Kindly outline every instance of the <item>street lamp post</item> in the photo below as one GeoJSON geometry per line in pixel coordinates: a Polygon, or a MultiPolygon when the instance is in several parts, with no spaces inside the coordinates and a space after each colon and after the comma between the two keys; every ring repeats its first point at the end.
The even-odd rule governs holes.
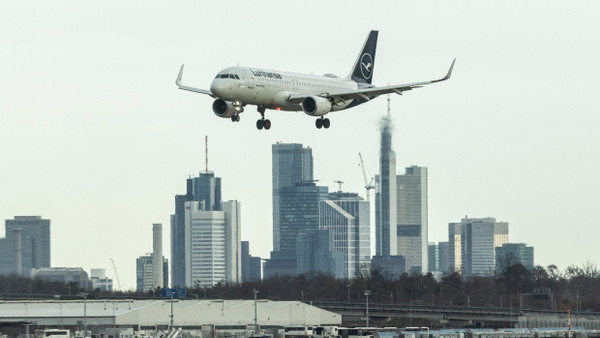
{"type": "Polygon", "coordinates": [[[87,296],[88,294],[84,292],[84,293],[81,294],[83,298],[84,311],[83,330],[84,330],[83,334],[83,338],[87,338],[87,309],[86,302],[87,296]]]}
{"type": "Polygon", "coordinates": [[[259,292],[259,291],[255,289],[253,290],[254,296],[254,301],[255,319],[254,317],[255,330],[254,335],[258,335],[258,329],[257,312],[257,295],[259,292]]]}
{"type": "Polygon", "coordinates": [[[371,291],[370,290],[366,290],[365,289],[364,294],[366,297],[366,327],[369,327],[369,296],[371,293],[371,291]]]}

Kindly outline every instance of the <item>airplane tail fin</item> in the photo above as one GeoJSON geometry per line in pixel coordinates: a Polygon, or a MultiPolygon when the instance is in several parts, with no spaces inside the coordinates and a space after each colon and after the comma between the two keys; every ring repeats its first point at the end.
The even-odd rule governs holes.
{"type": "Polygon", "coordinates": [[[378,35],[378,31],[372,30],[369,34],[367,39],[355,63],[351,73],[348,77],[349,78],[357,82],[359,82],[371,84],[374,69],[374,65],[378,35]]]}

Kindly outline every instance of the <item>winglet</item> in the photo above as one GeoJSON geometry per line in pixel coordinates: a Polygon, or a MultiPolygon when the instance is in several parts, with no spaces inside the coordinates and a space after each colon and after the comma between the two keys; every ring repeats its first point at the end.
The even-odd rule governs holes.
{"type": "Polygon", "coordinates": [[[183,63],[180,69],[179,73],[176,80],[176,85],[180,87],[181,87],[181,83],[183,71],[184,70],[184,66],[183,63]]]}
{"type": "Polygon", "coordinates": [[[447,74],[444,78],[437,80],[433,81],[435,82],[438,82],[448,80],[451,76],[452,71],[455,64],[456,58],[455,58],[452,63],[447,74]]]}

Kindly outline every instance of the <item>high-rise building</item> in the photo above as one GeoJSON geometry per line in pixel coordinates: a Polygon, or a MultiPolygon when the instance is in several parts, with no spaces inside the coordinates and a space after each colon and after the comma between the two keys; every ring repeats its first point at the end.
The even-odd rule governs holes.
{"type": "Polygon", "coordinates": [[[395,153],[392,149],[392,131],[391,118],[388,113],[388,118],[383,119],[381,129],[380,162],[380,175],[376,175],[375,179],[376,187],[375,197],[376,237],[376,256],[386,256],[397,255],[397,212],[396,157],[395,153]]]}
{"type": "Polygon", "coordinates": [[[273,192],[273,251],[279,251],[281,242],[281,221],[282,217],[281,213],[281,189],[285,187],[294,187],[296,183],[304,182],[313,180],[313,164],[312,149],[301,144],[276,143],[272,145],[272,178],[273,182],[272,186],[273,192]]]}
{"type": "Polygon", "coordinates": [[[371,265],[372,269],[380,270],[382,274],[387,277],[397,278],[407,272],[407,268],[405,264],[405,257],[397,255],[393,255],[389,256],[373,256],[371,261],[371,265]]]}
{"type": "Polygon", "coordinates": [[[242,282],[252,282],[256,281],[261,280],[261,270],[262,272],[261,263],[261,258],[250,255],[249,245],[249,241],[241,241],[241,250],[242,282]]]}
{"type": "Polygon", "coordinates": [[[463,228],[461,223],[449,223],[448,232],[448,269],[454,271],[461,272],[463,267],[462,268],[463,250],[463,228]]]}
{"type": "Polygon", "coordinates": [[[462,228],[462,245],[463,251],[462,260],[463,272],[465,276],[480,275],[489,275],[494,271],[496,262],[495,255],[495,248],[499,247],[508,242],[508,223],[504,222],[496,222],[495,218],[487,217],[489,218],[475,218],[477,219],[467,218],[461,220],[462,228]]]}
{"type": "MultiPolygon", "coordinates": [[[[136,258],[136,292],[145,292],[155,290],[154,283],[155,279],[154,274],[153,254],[148,254],[136,258]]],[[[163,280],[166,286],[168,283],[168,272],[169,274],[168,260],[163,257],[162,272],[163,276],[163,280]]]]}
{"type": "Polygon", "coordinates": [[[447,242],[439,242],[438,246],[439,260],[438,258],[439,263],[439,267],[438,271],[442,272],[446,272],[450,271],[450,259],[449,246],[450,248],[449,242],[445,241],[447,242]]]}
{"type": "Polygon", "coordinates": [[[518,263],[522,264],[526,269],[534,269],[534,248],[526,245],[525,243],[506,243],[501,246],[495,248],[496,262],[496,271],[501,272],[513,265],[518,263]]]}
{"type": "Polygon", "coordinates": [[[397,223],[397,254],[405,256],[407,267],[411,273],[423,273],[428,271],[428,189],[428,176],[426,167],[411,166],[407,168],[405,175],[397,175],[396,179],[397,207],[396,205],[397,223]]]}
{"type": "Polygon", "coordinates": [[[279,213],[280,217],[279,228],[279,250],[271,252],[271,256],[264,266],[264,278],[276,275],[293,275],[297,274],[296,258],[297,250],[297,236],[302,232],[319,229],[319,202],[328,198],[328,187],[317,186],[314,182],[301,182],[294,185],[282,187],[279,192],[279,213]]]}
{"type": "Polygon", "coordinates": [[[334,234],[330,229],[314,229],[300,232],[297,236],[296,254],[297,268],[297,274],[301,274],[311,272],[319,272],[334,276],[337,278],[343,278],[344,272],[344,257],[342,252],[334,250],[333,238],[334,234]]]}
{"type": "Polygon", "coordinates": [[[186,280],[185,269],[187,257],[185,255],[185,202],[196,201],[200,202],[204,205],[203,210],[216,211],[221,211],[221,177],[215,177],[213,171],[200,172],[198,177],[189,178],[186,182],[186,195],[175,195],[175,214],[171,215],[171,266],[172,286],[184,287],[186,280]]]}
{"type": "Polygon", "coordinates": [[[371,260],[370,237],[370,213],[369,202],[364,200],[354,193],[344,193],[337,192],[329,194],[329,199],[320,202],[319,225],[320,229],[327,229],[333,231],[333,247],[336,252],[341,252],[344,259],[343,274],[338,278],[354,278],[360,273],[360,269],[368,268],[371,260]]]}
{"type": "Polygon", "coordinates": [[[240,212],[240,203],[236,201],[221,202],[223,211],[216,211],[204,210],[204,203],[195,201],[185,202],[185,254],[187,258],[185,273],[186,277],[185,286],[190,287],[197,285],[205,287],[213,285],[221,281],[237,283],[241,281],[241,269],[240,212]]]}
{"type": "Polygon", "coordinates": [[[319,207],[320,201],[328,199],[328,187],[318,186],[313,182],[302,182],[297,183],[293,186],[288,186],[280,188],[280,210],[279,214],[282,216],[280,222],[280,239],[279,250],[282,251],[296,252],[296,237],[301,232],[311,230],[315,230],[319,228],[319,207]]]}
{"type": "Polygon", "coordinates": [[[440,252],[439,250],[440,248],[438,244],[433,242],[430,242],[428,246],[428,268],[430,272],[439,271],[440,271],[440,252]]]}
{"type": "Polygon", "coordinates": [[[42,219],[41,216],[16,216],[14,219],[5,221],[5,238],[0,239],[0,253],[2,253],[2,259],[0,259],[0,274],[8,274],[15,273],[30,278],[32,269],[38,269],[50,267],[50,220],[42,219]]]}

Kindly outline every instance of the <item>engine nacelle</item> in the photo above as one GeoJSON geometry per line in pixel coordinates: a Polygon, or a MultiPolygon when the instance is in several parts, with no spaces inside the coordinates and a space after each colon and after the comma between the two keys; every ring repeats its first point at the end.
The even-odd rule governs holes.
{"type": "Polygon", "coordinates": [[[326,114],[332,110],[332,106],[329,100],[325,98],[314,96],[310,96],[305,98],[302,102],[302,106],[303,110],[307,115],[314,116],[321,116],[326,114]]]}
{"type": "Polygon", "coordinates": [[[221,99],[216,99],[213,103],[212,107],[213,111],[218,117],[225,118],[229,118],[236,114],[238,114],[242,111],[240,110],[234,106],[232,102],[225,101],[221,99]]]}

